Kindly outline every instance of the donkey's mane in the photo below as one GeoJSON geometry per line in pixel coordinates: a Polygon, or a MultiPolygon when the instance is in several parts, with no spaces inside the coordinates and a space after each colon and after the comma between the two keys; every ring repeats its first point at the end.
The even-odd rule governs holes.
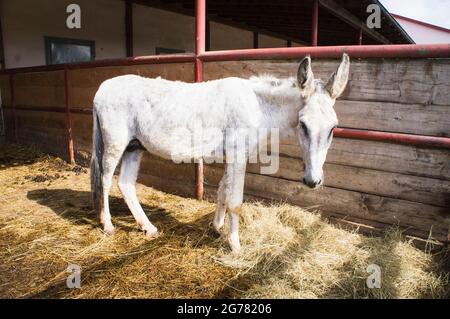
{"type": "Polygon", "coordinates": [[[256,93],[274,95],[281,95],[285,96],[294,95],[298,95],[299,91],[297,79],[295,77],[283,78],[278,78],[272,75],[265,74],[260,76],[252,76],[249,80],[251,84],[256,93]]]}
{"type": "Polygon", "coordinates": [[[249,81],[254,91],[259,98],[270,104],[280,105],[284,104],[288,101],[295,101],[299,99],[300,93],[296,77],[282,78],[281,79],[271,75],[262,75],[260,76],[254,76],[249,79],[249,81]]]}

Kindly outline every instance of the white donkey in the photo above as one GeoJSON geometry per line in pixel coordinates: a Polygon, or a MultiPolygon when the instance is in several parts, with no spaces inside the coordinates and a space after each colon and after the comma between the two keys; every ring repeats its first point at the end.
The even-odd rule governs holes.
{"type": "MultiPolygon", "coordinates": [[[[200,83],[175,82],[162,79],[150,79],[132,75],[119,76],[102,83],[94,99],[93,124],[93,150],[91,164],[91,183],[95,210],[99,213],[105,232],[111,235],[114,231],[109,208],[108,197],[115,169],[122,158],[118,184],[126,202],[141,229],[150,236],[158,235],[157,229],[148,219],[137,198],[135,185],[142,154],[144,150],[167,159],[173,158],[173,154],[196,158],[206,158],[223,145],[223,137],[202,135],[203,146],[200,151],[192,148],[190,143],[183,144],[182,136],[177,139],[176,129],[183,128],[192,133],[199,129],[204,132],[211,128],[220,129],[223,133],[228,129],[239,129],[278,128],[281,140],[286,136],[297,136],[302,147],[305,170],[303,183],[314,189],[323,183],[323,166],[332,138],[332,133],[337,124],[337,117],[333,108],[335,101],[345,89],[348,79],[350,60],[344,53],[340,66],[327,82],[314,79],[309,55],[300,62],[297,78],[279,79],[267,77],[254,77],[250,79],[228,78],[200,83]]],[[[226,211],[229,211],[230,229],[228,240],[233,251],[240,250],[239,231],[239,211],[242,204],[246,163],[241,161],[225,164],[225,173],[219,184],[216,213],[212,224],[217,231],[223,226],[226,211]]],[[[256,150],[256,145],[248,144],[247,154],[256,150]]]]}

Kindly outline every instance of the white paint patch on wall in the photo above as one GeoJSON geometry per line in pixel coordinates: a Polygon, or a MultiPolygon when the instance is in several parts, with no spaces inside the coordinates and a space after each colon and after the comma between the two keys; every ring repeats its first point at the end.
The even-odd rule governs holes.
{"type": "Polygon", "coordinates": [[[133,47],[134,55],[151,55],[155,54],[155,48],[159,47],[183,50],[187,52],[194,52],[195,48],[195,19],[189,16],[144,6],[143,5],[133,4],[133,39],[134,43],[133,47]]]}
{"type": "Polygon", "coordinates": [[[96,59],[125,57],[125,39],[124,16],[125,5],[123,1],[99,0],[16,0],[14,1],[2,1],[1,8],[2,27],[4,40],[5,64],[7,68],[22,67],[38,65],[46,65],[44,36],[60,37],[95,41],[96,59]],[[66,24],[66,6],[75,2],[81,6],[81,29],[67,29],[66,24]]]}

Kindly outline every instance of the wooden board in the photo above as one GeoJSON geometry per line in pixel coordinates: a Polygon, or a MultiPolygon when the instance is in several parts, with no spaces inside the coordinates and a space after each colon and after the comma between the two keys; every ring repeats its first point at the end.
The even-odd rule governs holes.
{"type": "Polygon", "coordinates": [[[9,75],[0,75],[0,91],[2,103],[2,106],[10,106],[11,104],[11,95],[10,82],[9,75]]]}
{"type": "MultiPolygon", "coordinates": [[[[450,181],[402,174],[355,167],[351,166],[328,163],[324,165],[325,186],[355,191],[387,197],[407,200],[439,206],[446,207],[450,210],[450,181]]],[[[304,173],[302,159],[279,156],[279,169],[277,173],[270,176],[279,177],[296,182],[300,182],[304,173]]],[[[257,174],[261,174],[261,164],[249,164],[247,167],[247,172],[257,174]]]]}
{"type": "Polygon", "coordinates": [[[46,112],[40,112],[20,110],[16,110],[16,122],[17,142],[26,145],[34,145],[40,148],[44,152],[67,159],[68,157],[67,135],[66,124],[66,116],[64,113],[46,112]]]}
{"type": "MultiPolygon", "coordinates": [[[[320,190],[312,191],[300,183],[269,176],[247,173],[245,193],[253,196],[280,201],[284,201],[304,207],[316,207],[325,211],[338,213],[342,215],[388,224],[399,224],[404,227],[409,227],[426,232],[432,232],[437,240],[445,240],[448,234],[450,209],[403,200],[390,198],[358,192],[329,187],[324,187],[320,190]]],[[[222,168],[210,166],[205,166],[205,181],[208,186],[217,186],[223,172],[222,168]]]]}
{"type": "Polygon", "coordinates": [[[11,142],[15,141],[15,137],[14,122],[13,112],[11,109],[5,108],[3,111],[5,127],[5,137],[7,141],[11,141],[11,142]]]}
{"type": "MultiPolygon", "coordinates": [[[[352,59],[351,64],[349,82],[347,87],[341,98],[342,100],[392,102],[396,103],[433,105],[450,105],[450,59],[352,59]]],[[[209,80],[233,76],[247,78],[254,75],[269,74],[279,77],[296,76],[299,61],[260,60],[258,61],[243,61],[209,62],[204,64],[204,79],[209,80]]],[[[316,78],[321,78],[326,81],[337,68],[340,60],[313,59],[313,71],[316,78]]]]}
{"type": "MultiPolygon", "coordinates": [[[[436,149],[420,148],[412,146],[386,143],[380,142],[341,138],[334,138],[327,156],[327,163],[339,164],[382,171],[442,179],[450,180],[450,151],[436,149]]],[[[280,154],[293,157],[301,157],[301,147],[297,144],[280,145],[280,154]]]]}
{"type": "MultiPolygon", "coordinates": [[[[387,231],[392,225],[345,215],[333,212],[314,209],[308,210],[314,213],[319,214],[329,222],[336,224],[340,227],[371,236],[378,236],[387,231]]],[[[437,239],[429,239],[429,232],[409,227],[403,227],[399,225],[395,225],[409,241],[410,240],[420,249],[427,249],[427,251],[440,251],[444,245],[445,238],[439,234],[438,237],[443,241],[437,241],[437,239]]],[[[260,203],[273,204],[274,200],[269,198],[264,198],[257,196],[253,196],[248,194],[244,194],[244,202],[256,202],[260,203]]],[[[217,198],[217,187],[205,185],[204,189],[205,193],[205,196],[209,201],[216,202],[217,198]]]]}
{"type": "Polygon", "coordinates": [[[15,105],[21,106],[34,107],[32,106],[58,107],[65,108],[65,92],[64,71],[53,71],[51,72],[22,73],[14,75],[14,91],[15,105]]]}
{"type": "Polygon", "coordinates": [[[340,127],[387,131],[424,135],[450,137],[450,106],[413,104],[405,104],[382,102],[338,100],[335,105],[336,113],[338,117],[340,127]]]}
{"type": "Polygon", "coordinates": [[[181,182],[179,181],[175,183],[172,181],[160,176],[156,176],[146,173],[140,173],[138,178],[138,182],[143,183],[143,184],[162,191],[181,196],[186,197],[193,198],[195,195],[195,184],[184,181],[181,182]]]}
{"type": "Polygon", "coordinates": [[[136,74],[146,77],[155,78],[159,76],[166,79],[173,80],[178,80],[188,82],[193,82],[195,73],[193,63],[173,63],[169,64],[161,64],[143,65],[116,67],[105,67],[90,69],[71,70],[70,74],[72,90],[72,106],[79,108],[92,108],[93,99],[98,88],[103,81],[118,76],[128,74],[136,74]]]}

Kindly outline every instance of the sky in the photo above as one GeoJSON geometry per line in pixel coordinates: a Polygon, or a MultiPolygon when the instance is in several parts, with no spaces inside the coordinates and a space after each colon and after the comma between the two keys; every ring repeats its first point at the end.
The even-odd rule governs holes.
{"type": "Polygon", "coordinates": [[[450,29],[450,0],[379,0],[386,8],[389,12],[436,25],[450,29]]]}

